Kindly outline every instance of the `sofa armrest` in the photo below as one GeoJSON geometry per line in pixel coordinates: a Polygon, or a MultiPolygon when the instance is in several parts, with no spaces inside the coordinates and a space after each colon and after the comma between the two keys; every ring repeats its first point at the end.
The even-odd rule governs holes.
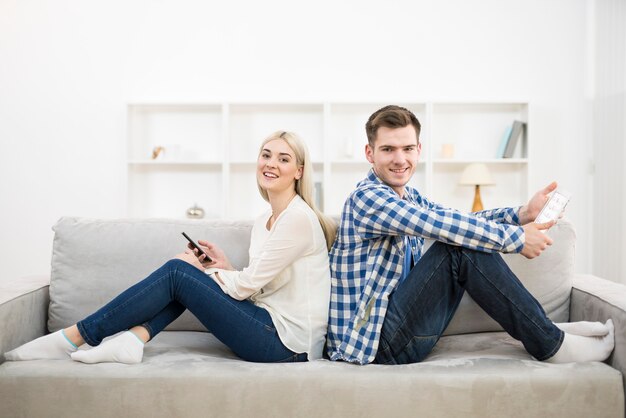
{"type": "Polygon", "coordinates": [[[615,350],[606,362],[621,372],[624,380],[624,385],[626,389],[626,286],[591,275],[575,275],[570,301],[570,321],[599,321],[604,322],[610,318],[615,326],[615,350]]]}
{"type": "Polygon", "coordinates": [[[32,340],[47,333],[47,317],[49,302],[49,276],[33,276],[6,283],[0,283],[0,363],[5,362],[4,353],[24,343],[32,340]]]}

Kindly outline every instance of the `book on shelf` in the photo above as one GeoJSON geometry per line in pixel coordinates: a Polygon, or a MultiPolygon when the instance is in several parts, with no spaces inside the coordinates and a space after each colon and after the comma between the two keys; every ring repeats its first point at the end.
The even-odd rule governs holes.
{"type": "Polygon", "coordinates": [[[526,125],[524,122],[516,120],[512,125],[507,128],[500,144],[497,155],[498,158],[512,158],[514,154],[521,137],[523,136],[525,131],[526,125]]]}
{"type": "Polygon", "coordinates": [[[503,158],[504,153],[512,131],[512,126],[508,126],[506,129],[497,152],[496,157],[497,158],[503,158]]]}

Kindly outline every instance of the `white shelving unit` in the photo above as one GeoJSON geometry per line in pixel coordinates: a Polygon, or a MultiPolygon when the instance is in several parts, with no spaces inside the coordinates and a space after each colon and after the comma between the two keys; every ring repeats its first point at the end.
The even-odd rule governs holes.
{"type": "MultiPolygon", "coordinates": [[[[387,103],[332,103],[249,103],[171,104],[137,103],[128,106],[128,215],[132,217],[184,217],[187,209],[195,204],[203,208],[208,218],[245,219],[254,217],[267,207],[258,192],[255,179],[256,161],[261,141],[276,130],[295,131],[308,145],[313,163],[314,181],[322,184],[323,211],[331,215],[339,214],[347,195],[366,174],[369,167],[364,155],[366,140],[364,125],[369,115],[387,103]],[[152,159],[154,147],[164,147],[158,159],[152,159]]],[[[486,163],[496,182],[495,186],[481,188],[484,206],[492,207],[521,204],[528,198],[529,160],[529,135],[523,138],[514,159],[494,158],[505,130],[516,120],[528,121],[528,103],[446,103],[416,102],[412,103],[397,103],[413,111],[422,124],[422,154],[412,184],[433,201],[463,210],[469,210],[473,196],[473,188],[457,184],[465,165],[476,162],[486,163]],[[441,151],[444,144],[454,147],[454,155],[442,159],[441,151]]]]}

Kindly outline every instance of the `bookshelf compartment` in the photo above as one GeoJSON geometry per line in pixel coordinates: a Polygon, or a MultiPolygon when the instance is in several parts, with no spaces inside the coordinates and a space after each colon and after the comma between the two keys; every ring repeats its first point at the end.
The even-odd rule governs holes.
{"type": "Polygon", "coordinates": [[[169,165],[133,165],[129,167],[128,199],[129,205],[129,216],[134,217],[155,218],[184,218],[187,210],[195,204],[204,209],[206,218],[214,218],[221,217],[221,210],[219,203],[223,198],[221,180],[221,166],[215,165],[167,164],[169,165]]]}
{"type": "MultiPolygon", "coordinates": [[[[451,159],[469,159],[482,160],[496,158],[504,136],[515,120],[527,122],[527,105],[518,103],[488,104],[437,104],[433,105],[432,126],[432,158],[437,159],[445,158],[446,147],[452,146],[453,152],[451,159]]],[[[516,158],[526,158],[528,154],[524,138],[517,147],[516,158]]]]}
{"type": "Polygon", "coordinates": [[[180,161],[211,161],[218,162],[223,159],[223,153],[221,137],[222,133],[222,111],[220,105],[130,105],[129,110],[129,136],[133,138],[129,143],[128,157],[131,161],[151,161],[155,147],[163,147],[163,151],[157,161],[175,162],[180,161]]]}
{"type": "MultiPolygon", "coordinates": [[[[316,200],[328,215],[339,215],[346,199],[357,183],[365,177],[370,167],[364,152],[366,143],[365,124],[369,115],[388,103],[327,102],[323,103],[257,103],[129,104],[128,110],[127,179],[129,217],[184,217],[187,209],[196,203],[205,210],[207,218],[252,219],[268,208],[258,192],[255,175],[259,146],[270,133],[283,129],[296,132],[307,144],[313,161],[316,200]],[[154,146],[165,146],[166,152],[160,159],[151,160],[154,146]]],[[[485,207],[522,205],[529,197],[529,181],[532,164],[529,151],[531,143],[528,128],[513,158],[495,158],[505,131],[517,119],[529,124],[529,104],[521,102],[479,103],[421,102],[398,103],[413,111],[422,124],[420,161],[410,184],[431,201],[468,211],[473,197],[473,187],[458,186],[460,175],[466,165],[477,162],[488,164],[497,185],[480,187],[485,207]],[[441,153],[444,144],[451,144],[454,149],[453,155],[444,157],[441,153]]]]}

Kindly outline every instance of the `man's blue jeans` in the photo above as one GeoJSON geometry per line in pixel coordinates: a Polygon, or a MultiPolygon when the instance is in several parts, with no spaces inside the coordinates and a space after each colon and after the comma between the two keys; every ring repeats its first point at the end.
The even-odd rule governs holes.
{"type": "Polygon", "coordinates": [[[297,354],[285,347],[279,337],[268,312],[247,300],[238,301],[225,294],[211,278],[195,267],[181,260],[171,260],[145,279],[126,290],[98,311],[77,323],[80,334],[89,345],[98,346],[104,338],[137,325],[145,326],[152,338],[188,309],[196,316],[205,327],[242,359],[257,362],[278,362],[307,361],[306,353],[297,354]]]}
{"type": "Polygon", "coordinates": [[[521,341],[528,352],[538,360],[544,360],[553,356],[561,346],[564,335],[546,315],[544,310],[508,267],[500,255],[480,252],[436,242],[424,255],[406,278],[395,290],[390,297],[388,309],[383,325],[377,355],[374,362],[381,364],[403,364],[420,362],[429,354],[450,322],[466,290],[475,302],[513,337],[521,341]]]}

